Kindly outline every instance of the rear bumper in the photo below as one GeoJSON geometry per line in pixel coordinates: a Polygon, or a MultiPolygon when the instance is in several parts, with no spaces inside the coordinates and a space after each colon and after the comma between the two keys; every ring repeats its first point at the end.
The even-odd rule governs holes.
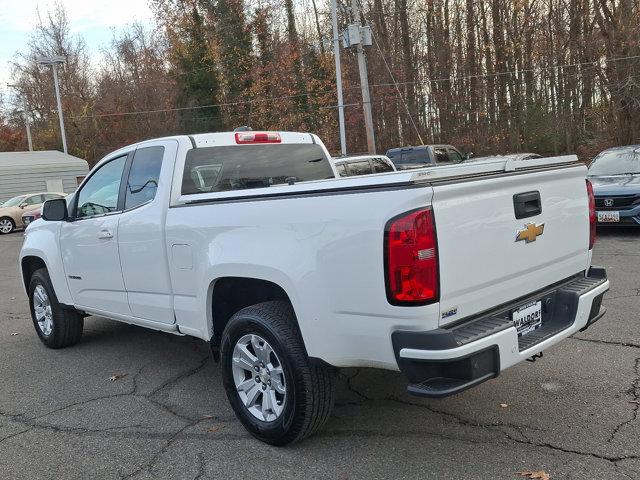
{"type": "Polygon", "coordinates": [[[457,393],[497,376],[501,371],[533,356],[571,335],[588,327],[604,315],[601,305],[603,295],[610,288],[604,268],[592,267],[587,276],[580,275],[490,311],[447,327],[425,332],[396,331],[392,335],[393,347],[399,369],[409,378],[408,392],[416,395],[432,397],[442,397],[457,393]],[[533,300],[542,300],[542,327],[520,338],[511,319],[511,311],[533,300]]]}

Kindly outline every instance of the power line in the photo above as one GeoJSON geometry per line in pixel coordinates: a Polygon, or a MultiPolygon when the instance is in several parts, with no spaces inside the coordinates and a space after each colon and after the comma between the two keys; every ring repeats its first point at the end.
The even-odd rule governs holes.
{"type": "MultiPolygon", "coordinates": [[[[604,58],[599,60],[569,64],[554,65],[545,67],[539,67],[528,69],[523,69],[500,72],[496,72],[489,74],[483,74],[459,76],[420,80],[408,82],[398,82],[397,85],[421,84],[459,80],[478,78],[486,78],[505,75],[509,75],[521,73],[535,73],[539,71],[582,66],[598,66],[600,61],[610,62],[627,60],[640,59],[640,55],[635,55],[633,56],[624,57],[604,58]]],[[[381,83],[372,85],[377,87],[384,86],[393,86],[395,83],[381,83]]]]}
{"type": "MultiPolygon", "coordinates": [[[[66,117],[70,119],[93,118],[115,116],[123,116],[194,110],[210,108],[236,106],[271,101],[277,101],[308,96],[319,96],[333,93],[333,89],[328,89],[323,91],[254,99],[242,101],[203,105],[190,107],[180,107],[148,110],[119,112],[89,115],[78,115],[66,117]]],[[[596,61],[582,62],[570,64],[565,64],[500,72],[496,72],[489,74],[483,74],[459,76],[420,80],[408,82],[379,83],[369,85],[372,87],[397,87],[401,85],[418,84],[428,84],[434,82],[452,81],[475,78],[487,78],[496,76],[530,72],[534,73],[539,71],[590,65],[598,66],[600,61],[605,61],[607,62],[639,59],[640,55],[632,56],[607,58],[596,61]]],[[[338,108],[337,104],[329,106],[323,106],[317,108],[338,108]]],[[[360,89],[359,85],[345,88],[348,90],[360,89]]],[[[344,105],[351,106],[358,104],[344,105]]],[[[383,55],[383,60],[386,62],[383,55]]]]}

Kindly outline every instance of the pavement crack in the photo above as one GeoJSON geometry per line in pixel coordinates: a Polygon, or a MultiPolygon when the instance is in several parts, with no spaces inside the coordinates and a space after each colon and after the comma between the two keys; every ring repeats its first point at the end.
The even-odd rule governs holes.
{"type": "Polygon", "coordinates": [[[607,441],[609,443],[613,442],[614,438],[621,429],[627,425],[637,420],[640,407],[640,358],[636,358],[634,368],[635,377],[629,389],[626,393],[628,395],[633,399],[629,402],[633,404],[631,418],[628,419],[620,423],[614,428],[607,441]]]}
{"type": "Polygon", "coordinates": [[[361,369],[357,369],[355,374],[351,376],[344,375],[346,379],[346,381],[347,389],[359,397],[364,400],[374,400],[374,399],[361,392],[354,387],[352,383],[353,380],[360,374],[362,370],[361,369]]]}
{"type": "Polygon", "coordinates": [[[610,341],[598,339],[594,339],[575,337],[569,337],[573,340],[592,343],[618,346],[634,348],[640,348],[640,344],[624,342],[610,341]]]}
{"type": "Polygon", "coordinates": [[[121,477],[123,480],[132,478],[143,472],[151,473],[153,467],[160,457],[170,448],[172,444],[176,442],[180,434],[187,429],[196,425],[203,420],[197,420],[189,423],[180,428],[167,440],[166,444],[150,457],[148,461],[144,463],[132,472],[121,477]]]}
{"type": "Polygon", "coordinates": [[[1,439],[0,438],[0,443],[28,432],[32,430],[33,428],[34,427],[29,427],[22,430],[20,431],[9,435],[1,439]]]}
{"type": "Polygon", "coordinates": [[[527,428],[531,430],[541,430],[537,428],[525,425],[519,425],[502,422],[490,422],[492,423],[475,422],[469,419],[447,411],[438,409],[426,404],[416,403],[405,400],[395,396],[388,396],[385,400],[406,405],[425,409],[433,413],[441,415],[449,418],[455,420],[456,423],[466,426],[481,428],[489,428],[493,429],[501,427],[511,427],[518,431],[524,438],[529,438],[522,432],[522,428],[527,428]]]}
{"type": "Polygon", "coordinates": [[[208,355],[201,360],[200,360],[196,366],[190,369],[175,375],[170,378],[157,387],[152,390],[143,396],[150,397],[167,388],[175,384],[184,379],[197,373],[204,368],[210,359],[210,355],[208,355]]]}
{"type": "Polygon", "coordinates": [[[198,465],[198,469],[196,475],[193,480],[198,480],[204,478],[206,465],[203,453],[198,453],[196,457],[197,459],[198,465]]]}

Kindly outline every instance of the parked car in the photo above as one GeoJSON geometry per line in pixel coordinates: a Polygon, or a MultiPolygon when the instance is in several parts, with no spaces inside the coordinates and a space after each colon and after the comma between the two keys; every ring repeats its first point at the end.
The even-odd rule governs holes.
{"type": "Polygon", "coordinates": [[[361,156],[337,157],[333,159],[334,165],[340,177],[357,176],[378,173],[392,172],[396,171],[394,165],[388,157],[381,155],[359,155],[361,156]]]}
{"type": "Polygon", "coordinates": [[[23,213],[32,211],[39,208],[45,200],[64,197],[64,194],[48,192],[42,192],[40,193],[34,193],[16,196],[4,202],[0,209],[0,234],[7,234],[12,232],[17,229],[24,228],[24,225],[22,217],[23,213]]]}
{"type": "Polygon", "coordinates": [[[589,167],[588,176],[593,185],[596,205],[597,224],[620,226],[640,226],[640,145],[631,145],[609,149],[602,152],[594,158],[589,167]]]}
{"type": "Polygon", "coordinates": [[[498,376],[502,370],[532,357],[602,318],[601,299],[610,286],[603,268],[590,266],[595,235],[595,208],[584,165],[574,156],[542,159],[526,167],[499,162],[459,165],[338,179],[326,148],[315,134],[281,132],[235,132],[176,136],[134,144],[108,155],[97,164],[70,201],[47,200],[42,218],[27,228],[19,262],[35,330],[46,347],[62,348],[81,340],[84,315],[96,315],[173,334],[194,336],[208,342],[215,360],[220,360],[223,385],[235,414],[249,432],[262,441],[280,446],[308,436],[327,422],[333,406],[335,371],[342,367],[373,367],[400,371],[407,377],[409,394],[436,398],[454,394],[498,376]],[[207,165],[216,165],[217,175],[197,175],[207,165]]]}
{"type": "Polygon", "coordinates": [[[460,163],[466,158],[459,150],[450,145],[423,145],[419,146],[413,146],[389,149],[385,155],[392,161],[397,170],[403,170],[421,168],[440,165],[448,165],[460,163]]]}
{"type": "Polygon", "coordinates": [[[538,154],[534,153],[514,153],[510,154],[505,154],[470,158],[465,160],[464,163],[491,160],[498,160],[502,159],[517,160],[515,161],[534,159],[538,158],[542,158],[542,156],[538,154]]]}

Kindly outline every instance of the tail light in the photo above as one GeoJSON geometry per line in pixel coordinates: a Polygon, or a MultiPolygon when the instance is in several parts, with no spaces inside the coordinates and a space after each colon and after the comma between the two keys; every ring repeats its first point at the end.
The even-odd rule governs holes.
{"type": "Polygon", "coordinates": [[[394,305],[423,305],[437,301],[439,293],[438,251],[433,212],[431,208],[426,208],[405,213],[392,219],[387,223],[385,231],[385,268],[387,297],[389,302],[394,305]]]}
{"type": "Polygon", "coordinates": [[[588,197],[589,217],[590,230],[589,241],[589,249],[593,249],[596,239],[596,216],[595,198],[592,185],[590,181],[586,179],[586,185],[588,197]]]}
{"type": "Polygon", "coordinates": [[[281,138],[279,133],[273,132],[239,132],[235,134],[235,139],[237,144],[245,144],[268,143],[281,143],[281,138]]]}

